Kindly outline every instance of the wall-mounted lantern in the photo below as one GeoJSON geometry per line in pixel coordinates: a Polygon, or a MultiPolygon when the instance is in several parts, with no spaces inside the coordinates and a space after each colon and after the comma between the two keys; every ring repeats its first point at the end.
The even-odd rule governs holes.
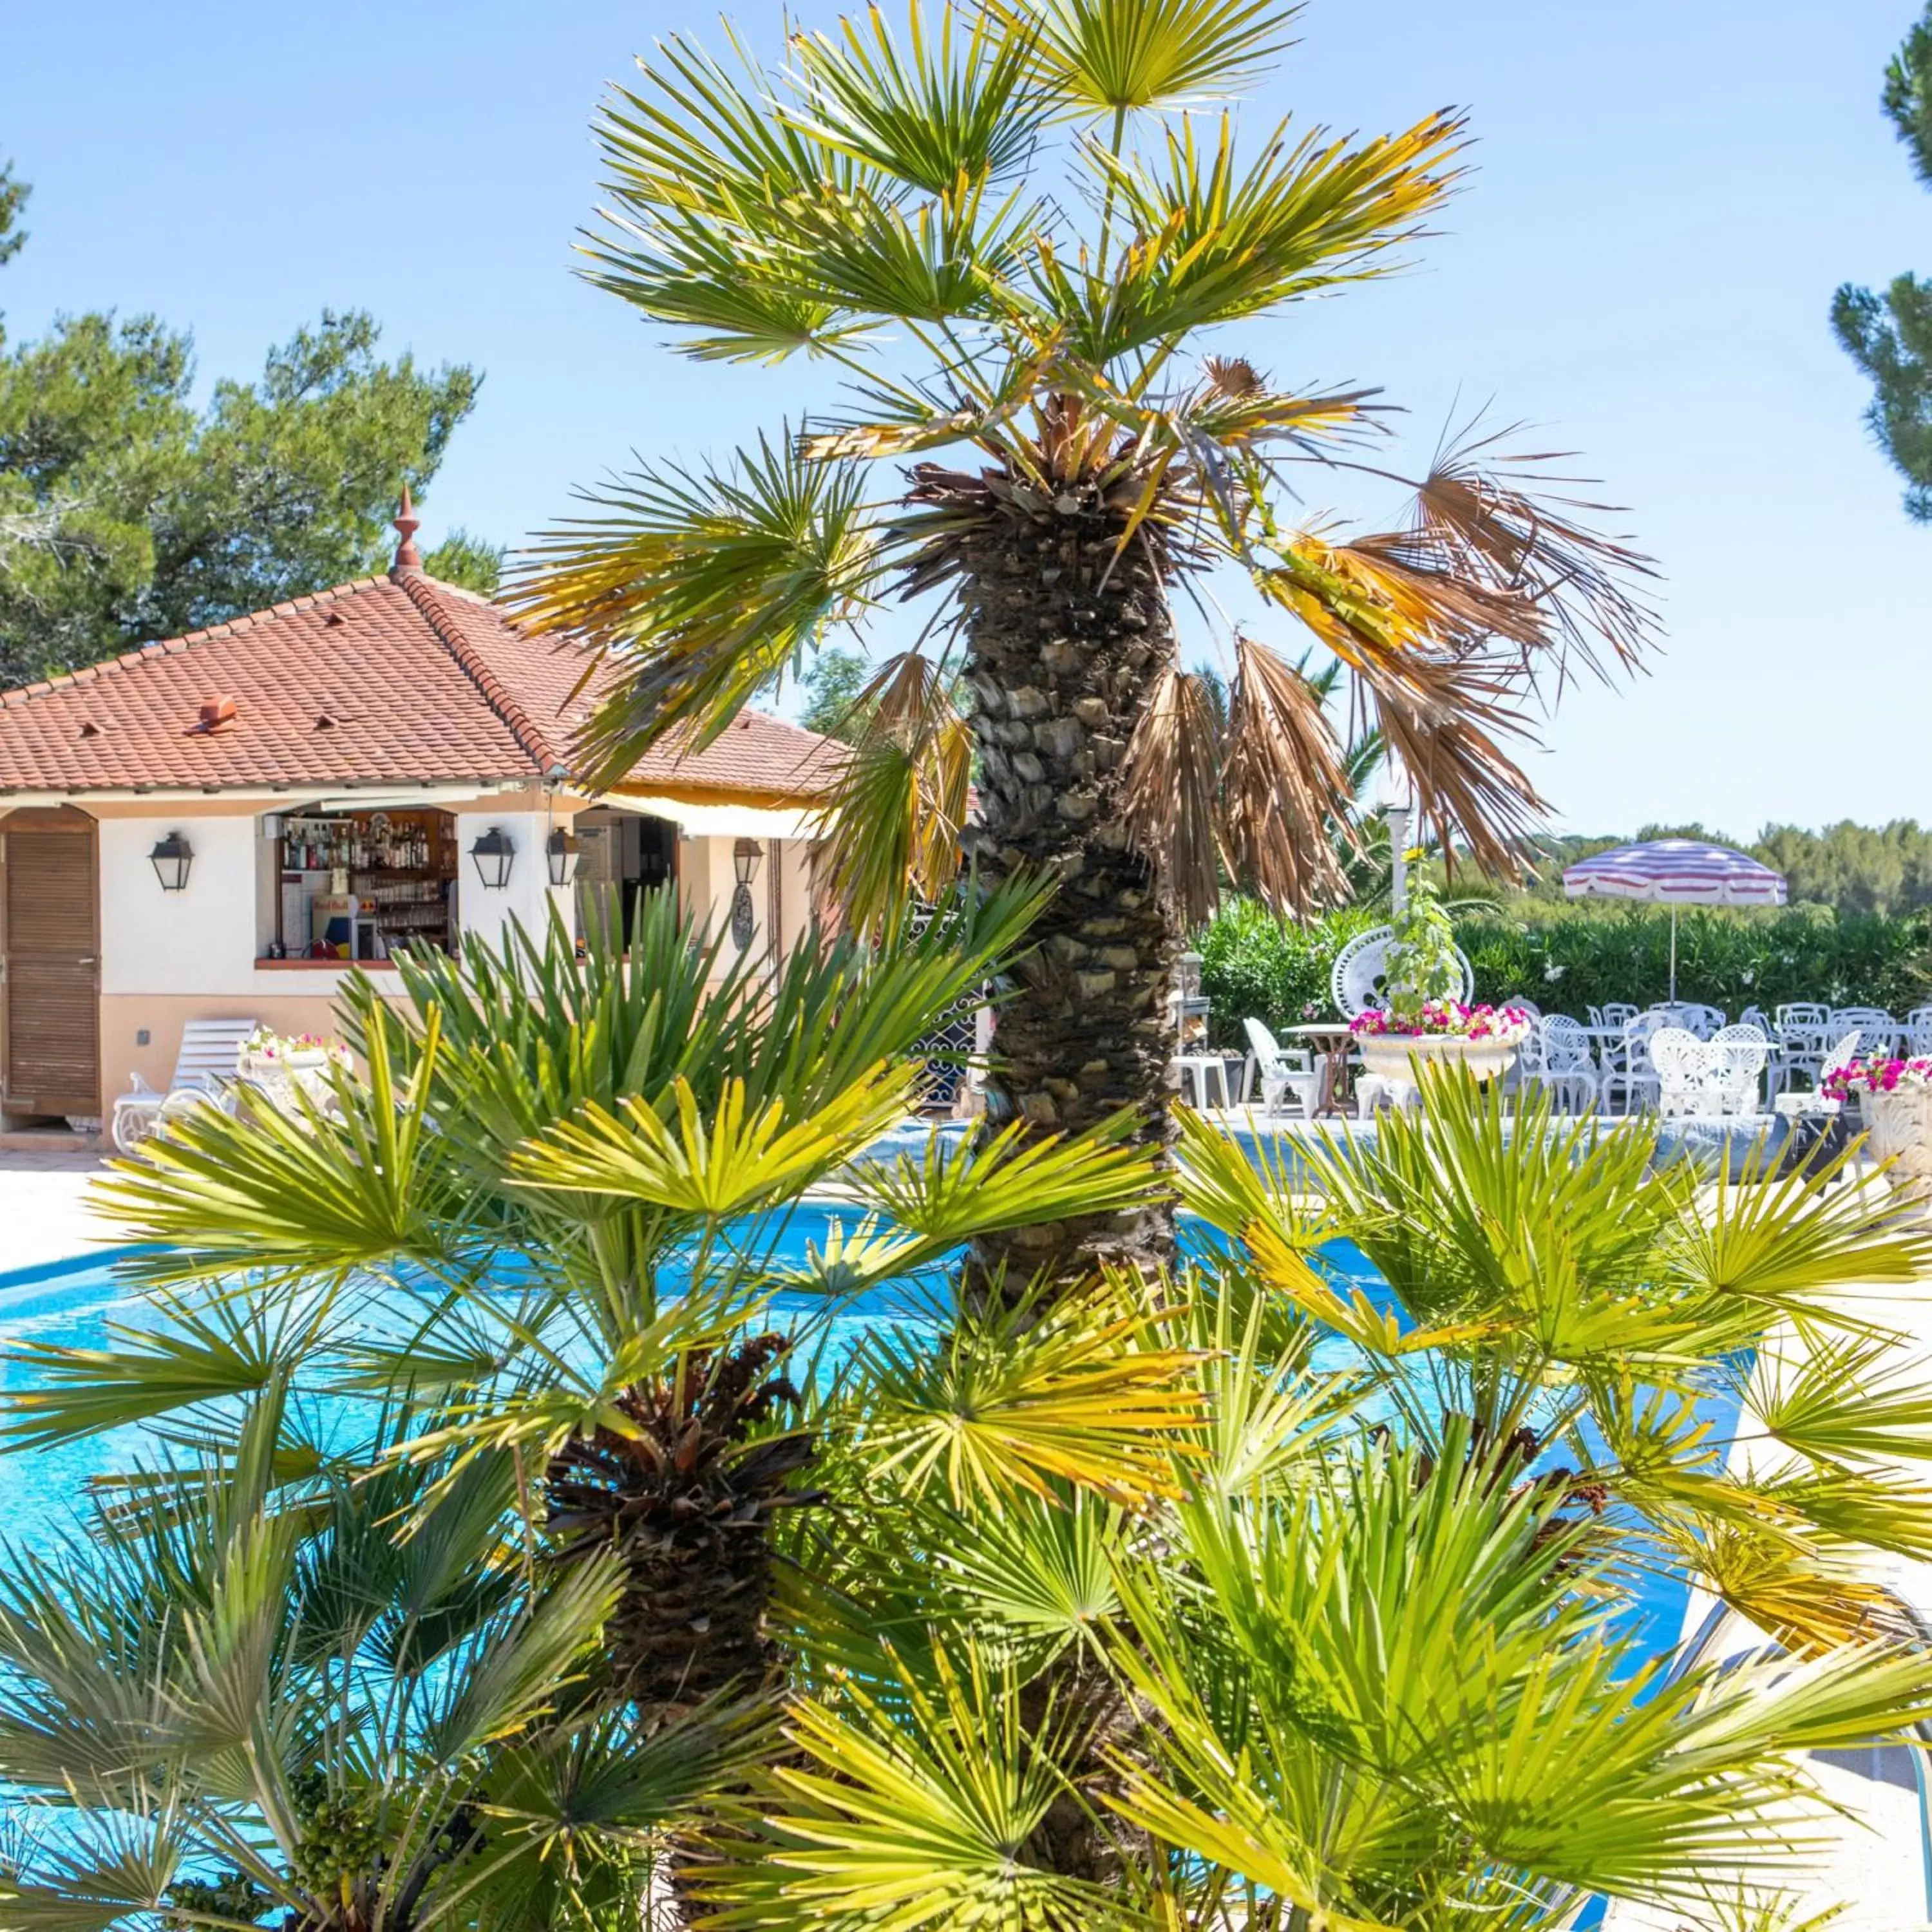
{"type": "Polygon", "coordinates": [[[760,845],[755,841],[742,838],[736,841],[733,850],[736,882],[730,907],[730,928],[734,945],[741,952],[748,949],[755,934],[755,910],[750,886],[763,854],[760,845]]]}
{"type": "Polygon", "coordinates": [[[149,856],[164,892],[179,892],[185,890],[194,856],[191,845],[178,832],[171,832],[152,847],[149,856]]]}
{"type": "Polygon", "coordinates": [[[500,890],[508,886],[515,850],[514,842],[499,827],[493,826],[476,839],[470,850],[484,888],[500,890]]]}
{"type": "Polygon", "coordinates": [[[581,850],[578,838],[560,826],[550,832],[545,845],[550,884],[558,889],[569,887],[574,880],[581,850]]]}

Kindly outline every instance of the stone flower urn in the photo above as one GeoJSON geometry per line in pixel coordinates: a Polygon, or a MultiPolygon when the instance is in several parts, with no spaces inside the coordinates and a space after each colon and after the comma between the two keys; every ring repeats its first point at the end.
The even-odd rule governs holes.
{"type": "Polygon", "coordinates": [[[1862,1106],[1871,1133],[1871,1151],[1876,1158],[1892,1162],[1887,1176],[1895,1189],[1921,1205],[1932,1204],[1932,1086],[1902,1085],[1890,1092],[1869,1092],[1862,1096],[1862,1106]]]}
{"type": "Polygon", "coordinates": [[[1518,1042],[1454,1034],[1406,1035],[1387,1033],[1358,1036],[1357,1043],[1367,1074],[1399,1086],[1414,1086],[1416,1070],[1460,1064],[1480,1083],[1499,1078],[1508,1071],[1516,1058],[1518,1042]]]}

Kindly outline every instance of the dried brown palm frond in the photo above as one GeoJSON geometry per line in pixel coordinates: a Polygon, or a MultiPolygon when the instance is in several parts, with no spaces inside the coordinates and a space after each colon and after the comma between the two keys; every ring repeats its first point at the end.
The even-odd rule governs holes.
{"type": "Polygon", "coordinates": [[[1415,494],[1413,527],[1447,544],[1457,566],[1470,580],[1530,602],[1540,613],[1559,676],[1573,660],[1600,676],[1606,668],[1596,652],[1595,640],[1607,644],[1618,663],[1626,669],[1638,664],[1654,636],[1656,615],[1632,590],[1632,581],[1656,578],[1654,562],[1628,545],[1590,529],[1573,513],[1613,514],[1616,507],[1573,497],[1532,495],[1527,484],[1570,484],[1581,480],[1553,476],[1543,466],[1564,459],[1561,452],[1523,452],[1504,456],[1493,468],[1478,463],[1477,455],[1498,440],[1493,435],[1442,450],[1415,494]]]}
{"type": "Polygon", "coordinates": [[[846,756],[820,820],[821,881],[856,924],[867,928],[903,909],[908,882],[917,897],[930,902],[939,898],[957,874],[970,796],[972,744],[970,732],[943,667],[915,650],[888,660],[854,702],[854,712],[869,715],[866,728],[846,756]]]}
{"type": "Polygon", "coordinates": [[[1500,739],[1528,736],[1529,724],[1517,706],[1522,680],[1514,659],[1485,662],[1472,654],[1414,648],[1395,652],[1372,648],[1358,652],[1352,661],[1370,699],[1389,754],[1406,766],[1414,786],[1417,806],[1446,852],[1454,851],[1458,836],[1478,868],[1505,878],[1521,873],[1532,831],[1548,808],[1526,775],[1502,748],[1500,739]]]}
{"type": "Polygon", "coordinates": [[[1467,572],[1454,544],[1442,533],[1424,529],[1369,533],[1336,546],[1329,556],[1333,567],[1370,591],[1399,620],[1408,634],[1429,637],[1448,649],[1482,647],[1498,637],[1528,651],[1545,641],[1548,623],[1540,606],[1522,592],[1498,587],[1467,572]]]}
{"type": "Polygon", "coordinates": [[[1520,871],[1527,838],[1544,804],[1500,740],[1532,735],[1520,702],[1529,682],[1523,663],[1546,634],[1544,612],[1509,590],[1465,575],[1441,560],[1442,538],[1371,538],[1341,548],[1308,534],[1276,548],[1280,566],[1263,574],[1260,587],[1302,620],[1354,674],[1390,752],[1406,764],[1416,788],[1419,808],[1448,850],[1458,837],[1478,865],[1507,876],[1520,871]]]}
{"type": "Polygon", "coordinates": [[[1156,684],[1129,743],[1123,772],[1124,816],[1134,847],[1150,861],[1163,886],[1190,924],[1202,922],[1212,915],[1216,900],[1220,856],[1216,820],[1220,746],[1214,713],[1204,680],[1170,665],[1156,684]]]}
{"type": "Polygon", "coordinates": [[[1342,748],[1328,722],[1322,693],[1274,653],[1244,637],[1236,638],[1237,677],[1231,701],[1220,788],[1220,830],[1230,866],[1239,878],[1280,912],[1302,914],[1346,897],[1348,882],[1330,838],[1333,827],[1348,827],[1352,788],[1342,748]]]}
{"type": "Polygon", "coordinates": [[[1208,382],[1222,396],[1232,399],[1244,398],[1262,391],[1266,386],[1265,380],[1247,358],[1208,356],[1203,358],[1202,366],[1208,382]]]}

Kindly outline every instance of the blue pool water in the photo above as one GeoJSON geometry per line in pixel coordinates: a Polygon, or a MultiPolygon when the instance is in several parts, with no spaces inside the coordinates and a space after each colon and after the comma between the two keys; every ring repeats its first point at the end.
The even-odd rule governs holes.
{"type": "MultiPolygon", "coordinates": [[[[159,1328],[166,1318],[117,1271],[116,1253],[110,1252],[52,1268],[0,1275],[0,1346],[35,1341],[86,1348],[115,1346],[110,1328],[159,1328]]],[[[80,1521],[87,1510],[83,1485],[96,1472],[154,1460],[154,1444],[134,1429],[42,1450],[0,1454],[0,1540],[28,1547],[80,1521]]],[[[915,1280],[844,1304],[825,1328],[823,1360],[836,1360],[871,1329],[921,1325],[934,1319],[929,1286],[915,1280]]],[[[1682,1630],[1688,1592],[1681,1581],[1653,1576],[1640,1586],[1630,1624],[1650,1648],[1673,1646],[1682,1630]]],[[[822,1247],[835,1222],[851,1223],[853,1210],[806,1204],[792,1214],[778,1244],[778,1262],[802,1265],[810,1247],[822,1247]]],[[[1380,1279],[1365,1257],[1348,1244],[1334,1244],[1324,1253],[1330,1271],[1378,1300],[1380,1279]]],[[[775,1310],[781,1328],[824,1312],[824,1303],[817,1296],[794,1292],[778,1296],[775,1310]]],[[[0,1390],[31,1386],[34,1371],[27,1365],[0,1360],[0,1390]]],[[[1708,1417],[1725,1435],[1736,1418],[1712,1412],[1708,1417]]]]}

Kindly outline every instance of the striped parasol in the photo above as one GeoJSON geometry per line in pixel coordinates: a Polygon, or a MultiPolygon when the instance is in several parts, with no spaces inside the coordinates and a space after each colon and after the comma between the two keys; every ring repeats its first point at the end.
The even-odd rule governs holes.
{"type": "Polygon", "coordinates": [[[1786,899],[1784,877],[1742,852],[1703,842],[1683,838],[1665,838],[1624,844],[1576,862],[1563,872],[1567,897],[1611,897],[1672,906],[1670,999],[1675,1002],[1677,940],[1676,908],[1682,905],[1782,904],[1786,899]]]}

